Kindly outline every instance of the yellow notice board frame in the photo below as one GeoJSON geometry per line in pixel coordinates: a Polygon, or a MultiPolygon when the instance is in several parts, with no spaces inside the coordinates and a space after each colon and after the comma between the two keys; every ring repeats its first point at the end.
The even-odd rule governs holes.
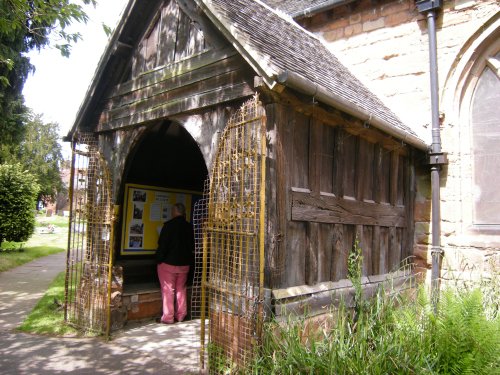
{"type": "Polygon", "coordinates": [[[121,248],[121,255],[150,255],[156,252],[159,235],[163,223],[171,218],[172,206],[176,203],[183,203],[186,208],[186,220],[190,222],[193,209],[194,203],[202,197],[202,193],[194,191],[158,187],[128,183],[125,187],[124,205],[121,248]]]}

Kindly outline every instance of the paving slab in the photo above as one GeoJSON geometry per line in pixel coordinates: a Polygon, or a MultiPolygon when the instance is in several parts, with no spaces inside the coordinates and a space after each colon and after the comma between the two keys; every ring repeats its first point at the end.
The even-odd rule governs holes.
{"type": "Polygon", "coordinates": [[[37,259],[31,262],[4,272],[0,272],[0,332],[13,329],[20,325],[46,291],[53,280],[59,273],[65,270],[66,258],[66,253],[62,252],[37,259]]]}
{"type": "Polygon", "coordinates": [[[165,362],[141,352],[135,351],[125,347],[95,339],[56,338],[33,335],[11,332],[3,335],[0,339],[0,375],[21,375],[94,374],[106,374],[110,375],[127,374],[180,374],[165,362]]]}
{"type": "Polygon", "coordinates": [[[200,320],[196,320],[168,325],[159,324],[154,322],[131,322],[122,330],[113,333],[110,342],[99,338],[67,338],[32,335],[15,331],[43,295],[54,278],[65,269],[66,253],[58,253],[34,261],[16,268],[0,273],[0,374],[12,375],[37,374],[43,375],[54,374],[168,374],[176,375],[198,373],[199,343],[200,320]]]}
{"type": "Polygon", "coordinates": [[[170,325],[160,324],[153,322],[145,322],[129,323],[124,329],[113,334],[111,341],[113,344],[132,349],[153,357],[160,359],[170,366],[171,373],[180,374],[193,374],[198,373],[199,366],[200,342],[200,319],[177,323],[170,325]]]}

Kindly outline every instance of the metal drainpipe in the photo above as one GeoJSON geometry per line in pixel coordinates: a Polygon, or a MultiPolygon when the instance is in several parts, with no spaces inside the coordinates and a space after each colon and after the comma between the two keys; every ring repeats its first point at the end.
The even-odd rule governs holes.
{"type": "Polygon", "coordinates": [[[418,9],[421,13],[426,13],[429,42],[430,85],[432,125],[432,143],[429,155],[429,163],[431,167],[432,215],[431,229],[432,233],[432,241],[431,250],[432,260],[431,283],[431,298],[435,310],[439,297],[441,265],[444,251],[441,246],[441,229],[440,225],[441,221],[440,196],[440,178],[441,166],[447,164],[446,154],[442,153],[440,131],[438,70],[437,57],[436,20],[437,16],[437,11],[442,7],[442,0],[422,0],[416,2],[418,9]]]}

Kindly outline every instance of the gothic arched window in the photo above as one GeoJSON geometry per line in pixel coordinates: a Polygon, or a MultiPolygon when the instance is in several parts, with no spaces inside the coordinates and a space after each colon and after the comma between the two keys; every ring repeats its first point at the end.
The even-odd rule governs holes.
{"type": "Polygon", "coordinates": [[[500,225],[500,51],[496,55],[487,57],[482,71],[479,75],[472,95],[470,117],[472,141],[471,146],[471,152],[473,163],[473,197],[474,201],[473,214],[473,224],[479,226],[500,225]]]}

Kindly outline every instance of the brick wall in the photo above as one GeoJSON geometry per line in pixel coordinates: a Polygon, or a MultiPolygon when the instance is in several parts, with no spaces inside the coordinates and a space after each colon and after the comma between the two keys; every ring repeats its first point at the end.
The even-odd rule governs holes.
{"type": "Polygon", "coordinates": [[[410,21],[414,21],[422,18],[415,8],[414,1],[405,0],[401,1],[388,0],[380,1],[376,4],[370,0],[362,0],[362,1],[344,6],[322,13],[310,18],[306,18],[299,21],[304,27],[314,32],[320,32],[326,41],[330,42],[379,29],[396,26],[410,21]]]}
{"type": "MultiPolygon", "coordinates": [[[[427,141],[430,142],[430,110],[428,62],[428,40],[426,18],[417,11],[414,0],[362,0],[298,21],[306,28],[322,38],[335,55],[394,111],[402,120],[408,124],[427,141]]],[[[470,131],[460,126],[456,108],[442,98],[455,96],[456,86],[449,83],[467,45],[471,44],[474,35],[484,30],[486,24],[499,15],[500,5],[497,0],[445,0],[443,10],[439,15],[437,22],[439,84],[441,101],[440,108],[443,115],[442,134],[443,150],[448,153],[450,164],[443,170],[441,183],[442,213],[442,244],[447,252],[444,263],[445,277],[468,264],[480,272],[484,269],[488,260],[494,258],[500,263],[500,236],[477,235],[466,230],[471,208],[466,203],[471,195],[472,184],[468,183],[472,172],[469,149],[463,147],[465,138],[470,137],[470,131]]],[[[430,242],[430,181],[427,170],[423,167],[418,176],[418,195],[415,208],[416,230],[416,241],[415,254],[422,269],[430,268],[429,246],[430,242]]]]}

